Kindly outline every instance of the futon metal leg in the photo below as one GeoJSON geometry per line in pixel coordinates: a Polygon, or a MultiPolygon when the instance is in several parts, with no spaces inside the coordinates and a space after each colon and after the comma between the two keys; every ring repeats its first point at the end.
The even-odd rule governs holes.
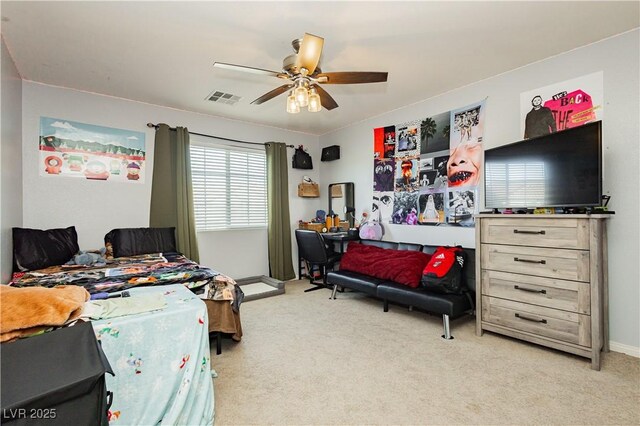
{"type": "Polygon", "coordinates": [[[389,304],[388,300],[385,299],[383,303],[383,310],[384,312],[388,312],[389,310],[389,304]]]}
{"type": "Polygon", "coordinates": [[[445,339],[445,340],[449,340],[453,339],[453,336],[451,336],[450,329],[449,315],[445,314],[443,314],[443,323],[444,333],[441,337],[445,339]]]}
{"type": "Polygon", "coordinates": [[[338,285],[336,284],[334,284],[331,297],[330,298],[330,299],[334,299],[335,301],[336,297],[336,294],[338,285]]]}

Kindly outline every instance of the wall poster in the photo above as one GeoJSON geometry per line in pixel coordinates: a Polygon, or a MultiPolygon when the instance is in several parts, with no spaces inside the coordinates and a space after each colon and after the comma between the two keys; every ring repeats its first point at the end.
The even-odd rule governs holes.
{"type": "Polygon", "coordinates": [[[374,175],[372,217],[383,223],[410,225],[474,226],[473,214],[477,212],[477,191],[483,164],[483,137],[485,109],[485,100],[462,108],[438,114],[421,120],[374,129],[374,175]]]}
{"type": "Polygon", "coordinates": [[[145,134],[141,132],[130,131],[46,117],[40,117],[40,136],[39,140],[40,162],[40,176],[61,176],[83,178],[90,180],[126,182],[144,183],[145,177],[145,134]]]}
{"type": "Polygon", "coordinates": [[[521,93],[520,100],[521,130],[524,139],[528,139],[567,129],[603,119],[603,72],[595,73],[521,93]]]}

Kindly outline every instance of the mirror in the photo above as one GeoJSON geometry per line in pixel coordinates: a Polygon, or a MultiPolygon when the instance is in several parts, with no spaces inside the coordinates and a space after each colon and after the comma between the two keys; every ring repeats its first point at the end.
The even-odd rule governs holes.
{"type": "Polygon", "coordinates": [[[344,183],[331,183],[328,188],[329,200],[329,206],[328,210],[329,214],[333,213],[339,216],[341,221],[349,221],[349,228],[353,228],[355,223],[355,212],[354,183],[350,182],[346,182],[344,183]]]}

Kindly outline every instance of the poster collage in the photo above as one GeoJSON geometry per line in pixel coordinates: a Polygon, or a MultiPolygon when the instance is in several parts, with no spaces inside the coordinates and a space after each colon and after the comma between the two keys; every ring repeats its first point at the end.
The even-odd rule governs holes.
{"type": "Polygon", "coordinates": [[[477,193],[483,161],[483,135],[485,115],[485,100],[469,106],[408,123],[374,129],[374,171],[372,217],[385,224],[460,226],[474,226],[473,214],[477,212],[477,193]]]}
{"type": "Polygon", "coordinates": [[[82,178],[95,181],[110,181],[132,183],[144,183],[145,177],[145,133],[112,128],[47,117],[40,117],[40,126],[39,150],[40,154],[40,176],[56,177],[60,176],[82,178]]]}

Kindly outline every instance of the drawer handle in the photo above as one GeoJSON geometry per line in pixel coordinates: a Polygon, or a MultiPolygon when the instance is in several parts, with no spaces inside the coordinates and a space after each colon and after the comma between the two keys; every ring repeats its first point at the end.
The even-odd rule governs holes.
{"type": "Polygon", "coordinates": [[[519,262],[531,263],[540,264],[544,265],[547,262],[544,260],[537,260],[539,261],[533,260],[523,259],[516,257],[514,257],[514,261],[519,262]]]}
{"type": "Polygon", "coordinates": [[[520,319],[538,323],[547,324],[547,320],[545,319],[537,319],[525,316],[518,313],[515,313],[515,317],[520,319]]]}
{"type": "Polygon", "coordinates": [[[545,235],[546,233],[547,232],[543,230],[537,231],[521,230],[515,229],[512,231],[516,234],[526,234],[545,235]]]}
{"type": "Polygon", "coordinates": [[[542,289],[543,290],[534,289],[523,287],[517,286],[519,285],[514,285],[514,289],[523,291],[535,293],[546,294],[546,290],[542,289]]]}

